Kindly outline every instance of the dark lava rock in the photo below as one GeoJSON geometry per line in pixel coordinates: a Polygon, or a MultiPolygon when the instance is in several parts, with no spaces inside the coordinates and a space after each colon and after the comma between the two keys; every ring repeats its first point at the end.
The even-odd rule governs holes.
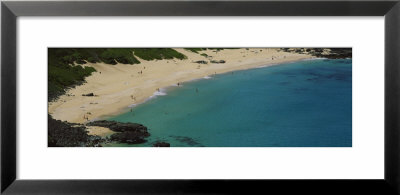
{"type": "Polygon", "coordinates": [[[116,141],[122,143],[137,144],[146,142],[145,138],[151,136],[148,132],[146,127],[140,124],[134,123],[125,123],[113,121],[99,120],[101,121],[96,121],[85,124],[88,126],[98,126],[107,128],[118,133],[113,134],[109,137],[111,141],[116,141]]]}
{"type": "Polygon", "coordinates": [[[352,48],[281,48],[281,50],[287,52],[298,53],[302,54],[307,53],[316,57],[326,58],[331,59],[339,59],[352,58],[352,48]],[[324,53],[324,49],[329,49],[330,51],[326,53],[324,53]]]}
{"type": "Polygon", "coordinates": [[[128,132],[126,131],[135,132],[141,132],[139,133],[150,135],[147,131],[147,127],[143,126],[142,124],[134,123],[126,122],[128,123],[119,122],[115,121],[99,120],[100,121],[95,121],[85,124],[88,126],[98,126],[108,128],[113,131],[118,132],[128,132]]]}
{"type": "Polygon", "coordinates": [[[101,144],[105,141],[101,137],[97,136],[88,135],[87,132],[86,127],[80,124],[70,123],[58,120],[53,119],[49,114],[48,116],[48,146],[51,147],[101,147],[101,144]]]}
{"type": "Polygon", "coordinates": [[[350,48],[331,48],[331,52],[327,55],[322,55],[319,57],[325,57],[331,59],[339,59],[348,58],[352,58],[352,49],[350,48]]]}
{"type": "Polygon", "coordinates": [[[139,132],[127,131],[125,132],[124,132],[113,134],[110,137],[110,138],[112,141],[116,141],[122,143],[137,144],[144,143],[147,141],[143,138],[148,137],[148,135],[145,135],[139,132]]]}
{"type": "Polygon", "coordinates": [[[218,64],[227,62],[224,60],[212,60],[211,63],[217,63],[218,64]]]}
{"type": "Polygon", "coordinates": [[[195,63],[202,64],[208,64],[208,62],[203,60],[198,60],[200,61],[195,61],[195,63]]]}
{"type": "Polygon", "coordinates": [[[87,94],[82,94],[82,96],[94,96],[94,93],[89,93],[87,94]]]}
{"type": "Polygon", "coordinates": [[[170,147],[170,144],[165,142],[157,142],[153,144],[153,147],[170,147]]]}
{"type": "Polygon", "coordinates": [[[204,146],[192,138],[183,136],[170,136],[170,137],[174,138],[178,141],[187,145],[192,146],[197,146],[202,147],[204,146]]]}
{"type": "Polygon", "coordinates": [[[99,136],[90,135],[89,138],[86,143],[86,147],[102,147],[102,143],[106,142],[105,141],[105,139],[103,139],[99,136]]]}

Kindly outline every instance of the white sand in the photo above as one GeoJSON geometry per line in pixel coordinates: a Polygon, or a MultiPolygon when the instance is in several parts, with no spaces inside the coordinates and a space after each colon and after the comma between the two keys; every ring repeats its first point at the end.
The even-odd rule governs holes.
{"type": "MultiPolygon", "coordinates": [[[[83,123],[87,122],[86,116],[90,120],[94,120],[121,113],[129,109],[128,106],[141,103],[154,94],[158,88],[162,88],[195,79],[204,77],[210,75],[223,73],[231,71],[247,69],[262,66],[269,66],[292,61],[296,61],[313,57],[309,55],[284,52],[278,52],[278,49],[229,49],[216,52],[210,50],[198,52],[205,53],[212,57],[207,58],[195,53],[181,49],[175,49],[189,57],[185,60],[161,60],[147,61],[140,59],[141,64],[127,65],[123,64],[111,65],[102,63],[90,64],[86,64],[93,67],[98,71],[86,78],[87,83],[68,90],[66,95],[61,96],[57,101],[49,103],[48,112],[56,119],[77,123],[83,123]],[[210,63],[206,64],[201,64],[193,63],[193,61],[202,60],[210,61],[211,59],[218,60],[225,60],[227,63],[219,64],[210,63]],[[90,97],[84,96],[81,94],[93,93],[97,96],[90,97]],[[138,74],[141,70],[144,74],[138,74]]],[[[102,129],[90,133],[105,135],[102,129]]]]}
{"type": "Polygon", "coordinates": [[[107,137],[115,133],[115,132],[109,129],[109,128],[94,126],[86,126],[87,132],[88,130],[88,135],[97,135],[103,137],[107,137]]]}

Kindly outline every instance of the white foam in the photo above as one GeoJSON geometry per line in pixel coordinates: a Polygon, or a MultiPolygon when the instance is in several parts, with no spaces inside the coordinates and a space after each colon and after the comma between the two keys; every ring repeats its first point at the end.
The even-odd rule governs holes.
{"type": "Polygon", "coordinates": [[[152,96],[149,97],[146,101],[150,99],[154,98],[158,96],[163,96],[167,95],[166,90],[165,88],[160,88],[159,91],[155,91],[152,96]]]}
{"type": "Polygon", "coordinates": [[[202,78],[206,79],[211,79],[213,77],[208,76],[206,76],[202,78]]]}
{"type": "Polygon", "coordinates": [[[153,93],[153,96],[164,96],[168,94],[165,92],[159,91],[157,91],[153,93]]]}
{"type": "Polygon", "coordinates": [[[267,65],[262,65],[254,68],[262,68],[269,67],[277,64],[269,64],[267,65]]]}
{"type": "Polygon", "coordinates": [[[314,58],[309,58],[296,61],[292,61],[279,63],[274,63],[272,64],[262,65],[255,68],[262,68],[274,66],[279,65],[289,64],[296,63],[300,61],[310,61],[317,60],[328,59],[328,58],[312,57],[314,58]]]}
{"type": "Polygon", "coordinates": [[[138,105],[136,104],[132,104],[127,107],[132,108],[138,105]]]}
{"type": "Polygon", "coordinates": [[[320,60],[328,59],[329,58],[321,57],[311,57],[313,58],[304,59],[300,61],[307,61],[320,60]]]}

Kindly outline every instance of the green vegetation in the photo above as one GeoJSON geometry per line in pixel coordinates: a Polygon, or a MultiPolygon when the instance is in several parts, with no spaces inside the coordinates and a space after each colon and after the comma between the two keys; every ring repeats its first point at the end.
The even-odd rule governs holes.
{"type": "Polygon", "coordinates": [[[186,48],[184,49],[192,52],[197,53],[200,51],[207,50],[207,48],[186,48]]]}
{"type": "MultiPolygon", "coordinates": [[[[220,51],[226,49],[240,49],[238,48],[183,48],[186,50],[196,53],[198,53],[202,51],[209,50],[220,51]]],[[[205,55],[201,54],[199,54],[203,56],[205,55]]]]}
{"type": "Polygon", "coordinates": [[[100,54],[100,61],[101,61],[107,64],[111,64],[114,65],[118,63],[127,64],[138,64],[141,62],[133,55],[132,54],[132,50],[134,49],[124,48],[113,48],[111,49],[105,49],[105,51],[101,53],[100,54]]]}
{"type": "Polygon", "coordinates": [[[95,71],[95,69],[91,67],[84,67],[80,65],[74,65],[74,63],[81,64],[85,63],[84,60],[88,58],[89,53],[85,52],[80,52],[74,49],[55,49],[48,49],[48,95],[49,101],[64,93],[66,88],[79,84],[83,83],[85,77],[91,75],[91,73],[95,71]]]}
{"type": "Polygon", "coordinates": [[[200,54],[201,56],[208,57],[208,55],[204,53],[200,54]]]}
{"type": "Polygon", "coordinates": [[[136,49],[132,49],[132,50],[134,53],[134,55],[142,59],[147,60],[152,60],[156,59],[158,60],[167,59],[171,59],[176,58],[182,60],[182,59],[186,59],[187,57],[181,53],[180,53],[173,49],[169,48],[149,48],[147,49],[143,48],[140,48],[136,49]]]}
{"type": "Polygon", "coordinates": [[[66,89],[79,85],[85,82],[85,78],[96,71],[94,68],[81,66],[88,62],[92,63],[101,62],[114,65],[118,63],[127,64],[139,64],[140,62],[135,56],[145,60],[166,59],[171,59],[175,58],[180,59],[186,59],[186,56],[173,49],[167,48],[153,48],[149,49],[145,48],[48,48],[48,100],[51,101],[58,97],[59,95],[64,94],[66,89]]]}

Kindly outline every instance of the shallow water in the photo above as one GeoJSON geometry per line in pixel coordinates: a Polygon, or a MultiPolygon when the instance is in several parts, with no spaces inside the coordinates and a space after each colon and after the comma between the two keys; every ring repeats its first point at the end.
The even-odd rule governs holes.
{"type": "Polygon", "coordinates": [[[259,68],[234,72],[211,76],[211,78],[187,82],[180,86],[169,87],[164,91],[168,95],[158,96],[133,108],[133,112],[129,112],[107,119],[125,122],[134,122],[143,124],[149,128],[150,136],[147,143],[137,145],[119,144],[113,146],[150,146],[157,141],[164,141],[178,147],[196,147],[200,146],[217,147],[352,147],[352,59],[340,59],[336,60],[318,59],[285,64],[276,66],[259,68]]]}

